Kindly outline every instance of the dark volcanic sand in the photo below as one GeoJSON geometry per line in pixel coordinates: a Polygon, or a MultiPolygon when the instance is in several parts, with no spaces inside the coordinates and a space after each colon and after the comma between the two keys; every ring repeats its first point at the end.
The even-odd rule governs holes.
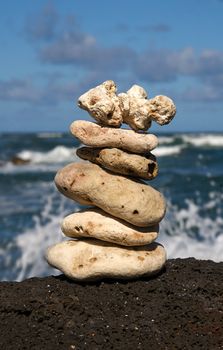
{"type": "Polygon", "coordinates": [[[68,280],[62,275],[58,277],[36,278],[29,279],[19,283],[13,282],[0,282],[0,349],[92,349],[157,349],[201,349],[208,350],[223,349],[223,263],[216,263],[209,261],[200,261],[193,259],[177,259],[168,261],[162,274],[154,278],[127,282],[106,281],[88,284],[75,283],[68,280]]]}

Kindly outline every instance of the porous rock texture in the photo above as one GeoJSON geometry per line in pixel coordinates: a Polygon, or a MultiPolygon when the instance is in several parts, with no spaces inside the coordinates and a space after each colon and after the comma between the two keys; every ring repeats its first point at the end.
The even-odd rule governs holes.
{"type": "Polygon", "coordinates": [[[123,122],[127,124],[134,130],[138,131],[140,130],[145,131],[151,126],[151,122],[154,121],[160,125],[169,124],[174,117],[176,113],[176,108],[172,100],[166,96],[160,95],[148,100],[140,97],[134,94],[129,96],[128,91],[127,94],[123,93],[119,95],[120,101],[123,111],[123,122]]]}
{"type": "Polygon", "coordinates": [[[157,243],[152,243],[149,245],[137,247],[123,247],[110,243],[92,239],[84,240],[70,240],[58,243],[47,249],[46,258],[50,265],[60,270],[68,277],[75,280],[80,280],[91,281],[104,278],[129,279],[156,274],[158,272],[163,268],[166,260],[166,254],[163,246],[157,243]]]}
{"type": "Polygon", "coordinates": [[[151,119],[148,113],[149,111],[149,107],[148,102],[145,98],[141,98],[133,96],[129,96],[128,94],[123,93],[119,95],[119,96],[121,103],[121,105],[125,112],[123,114],[123,122],[129,125],[133,130],[137,131],[141,130],[146,131],[151,125],[151,119]],[[128,106],[128,109],[125,107],[128,106]]]}
{"type": "Polygon", "coordinates": [[[122,149],[130,152],[137,153],[143,153],[148,152],[156,148],[158,144],[158,140],[156,136],[152,134],[143,134],[137,133],[132,130],[116,129],[107,127],[103,127],[94,123],[82,120],[77,120],[72,123],[70,127],[71,133],[84,144],[88,146],[97,147],[113,147],[122,149]]]}
{"type": "Polygon", "coordinates": [[[172,100],[166,96],[160,95],[148,100],[146,91],[141,87],[137,85],[134,85],[125,93],[116,94],[117,90],[115,84],[112,80],[108,80],[83,94],[78,100],[78,106],[88,111],[91,116],[100,124],[107,126],[120,127],[123,122],[129,125],[133,130],[140,131],[140,130],[145,131],[151,126],[151,122],[154,121],[161,125],[168,124],[172,120],[176,113],[176,108],[172,100]]]}
{"type": "Polygon", "coordinates": [[[127,223],[122,220],[118,219],[99,209],[96,208],[92,209],[87,209],[71,214],[64,218],[61,228],[64,234],[69,237],[74,238],[84,238],[82,237],[95,238],[104,241],[106,241],[121,245],[128,246],[137,246],[149,244],[157,238],[159,230],[159,225],[142,228],[137,227],[127,223]]]}
{"type": "Polygon", "coordinates": [[[127,91],[127,95],[130,97],[141,98],[147,99],[147,93],[144,88],[141,87],[135,84],[127,91]]]}
{"type": "Polygon", "coordinates": [[[77,149],[76,153],[80,158],[91,161],[115,173],[124,175],[129,176],[137,177],[149,180],[151,180],[157,176],[158,172],[158,165],[156,161],[156,157],[150,153],[145,154],[141,155],[126,152],[117,148],[104,148],[82,147],[77,149]]]}
{"type": "Polygon", "coordinates": [[[69,198],[85,205],[94,205],[109,213],[134,225],[141,227],[151,226],[160,222],[165,215],[166,205],[163,195],[160,192],[138,180],[134,180],[120,175],[113,174],[92,163],[71,163],[58,171],[55,178],[56,185],[59,191],[69,198]]]}
{"type": "Polygon", "coordinates": [[[96,87],[91,89],[79,97],[78,102],[78,106],[83,109],[87,110],[92,117],[98,122],[109,126],[117,127],[121,126],[122,122],[122,114],[119,103],[119,100],[116,94],[117,89],[115,83],[111,80],[109,80],[96,87]]]}
{"type": "Polygon", "coordinates": [[[165,125],[170,123],[176,113],[176,108],[173,102],[170,98],[167,97],[162,95],[159,95],[149,100],[148,101],[148,106],[149,111],[148,113],[151,119],[161,125],[165,125]]]}
{"type": "Polygon", "coordinates": [[[193,259],[178,259],[167,261],[165,269],[155,278],[147,278],[131,281],[120,281],[104,280],[94,283],[81,283],[73,282],[62,275],[56,277],[34,278],[19,282],[0,282],[0,348],[5,350],[24,349],[65,350],[79,350],[83,349],[102,350],[106,349],[121,350],[149,349],[182,350],[200,349],[221,350],[223,342],[223,303],[223,263],[215,263],[211,261],[201,261],[193,259]]]}

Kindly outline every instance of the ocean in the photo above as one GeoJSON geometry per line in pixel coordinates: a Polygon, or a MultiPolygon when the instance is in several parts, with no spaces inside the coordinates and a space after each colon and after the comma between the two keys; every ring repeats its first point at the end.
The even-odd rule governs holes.
{"type": "MultiPolygon", "coordinates": [[[[63,218],[70,213],[81,209],[80,205],[66,198],[57,191],[53,182],[56,171],[67,163],[79,161],[74,151],[80,144],[71,135],[63,133],[34,133],[30,134],[1,134],[0,143],[0,280],[15,280],[19,281],[32,276],[44,276],[60,273],[47,265],[43,255],[47,247],[64,239],[60,229],[60,224],[63,218]],[[24,164],[16,165],[11,161],[15,156],[21,159],[31,161],[24,164]]],[[[177,258],[194,257],[198,259],[210,259],[217,262],[223,260],[223,133],[179,133],[165,134],[161,133],[159,137],[159,147],[151,153],[157,156],[159,167],[158,177],[148,183],[163,193],[167,201],[167,213],[160,227],[160,235],[158,241],[166,247],[168,258],[177,258]]]]}

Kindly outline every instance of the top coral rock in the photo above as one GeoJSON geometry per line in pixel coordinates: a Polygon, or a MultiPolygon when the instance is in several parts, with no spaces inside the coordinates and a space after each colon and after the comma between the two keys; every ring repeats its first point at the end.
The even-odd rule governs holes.
{"type": "Polygon", "coordinates": [[[120,107],[119,100],[116,94],[117,89],[115,83],[109,80],[96,87],[90,90],[78,98],[78,106],[83,109],[87,110],[92,117],[101,124],[107,126],[119,127],[122,123],[122,115],[120,107]]]}
{"type": "Polygon", "coordinates": [[[125,93],[116,94],[117,90],[114,81],[108,80],[85,93],[78,99],[78,106],[88,111],[91,116],[101,125],[106,126],[120,127],[122,123],[127,123],[134,131],[146,131],[151,126],[151,122],[154,121],[161,125],[167,124],[172,120],[176,113],[176,107],[171,99],[163,95],[157,96],[151,99],[147,99],[147,93],[143,88],[137,85],[134,85],[125,93]]]}

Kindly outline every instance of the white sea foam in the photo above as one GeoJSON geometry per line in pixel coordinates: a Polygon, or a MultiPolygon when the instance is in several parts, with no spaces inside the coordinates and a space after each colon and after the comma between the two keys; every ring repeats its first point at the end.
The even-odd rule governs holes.
{"type": "MultiPolygon", "coordinates": [[[[198,259],[210,259],[217,262],[219,261],[223,261],[223,222],[222,213],[217,210],[218,214],[217,219],[212,219],[209,217],[203,217],[200,213],[201,208],[192,201],[187,199],[187,209],[179,209],[168,202],[168,212],[161,224],[160,235],[158,241],[164,245],[168,253],[168,258],[181,258],[194,257],[198,259]],[[196,229],[200,238],[194,237],[194,229],[196,229]]],[[[218,207],[219,203],[223,199],[223,195],[218,193],[214,193],[215,199],[210,199],[203,207],[203,209],[218,207]]]]}
{"type": "Polygon", "coordinates": [[[76,148],[71,148],[60,145],[49,151],[45,152],[41,152],[28,150],[23,150],[15,155],[23,160],[30,161],[26,164],[19,165],[15,165],[10,161],[6,162],[3,166],[0,167],[0,173],[4,174],[11,173],[41,172],[52,171],[57,172],[59,165],[77,161],[79,162],[83,161],[77,157],[76,152],[76,148]]]}
{"type": "Polygon", "coordinates": [[[172,237],[164,235],[161,235],[158,241],[163,244],[167,252],[167,256],[170,260],[170,258],[184,258],[193,257],[197,259],[206,260],[212,260],[216,262],[223,261],[223,235],[216,238],[214,242],[200,242],[187,236],[176,236],[172,237]]]}
{"type": "Polygon", "coordinates": [[[173,146],[159,146],[151,152],[156,156],[159,157],[173,155],[179,154],[182,150],[184,148],[183,145],[177,145],[173,146]]]}
{"type": "MultiPolygon", "coordinates": [[[[64,239],[60,228],[62,219],[67,215],[64,204],[66,200],[61,196],[60,207],[57,209],[60,215],[52,214],[52,209],[54,198],[54,194],[47,196],[47,200],[41,214],[41,219],[37,216],[34,217],[35,225],[33,229],[30,229],[17,236],[14,242],[15,246],[20,250],[21,254],[20,258],[18,258],[15,265],[15,269],[17,272],[16,280],[20,281],[26,278],[37,276],[41,276],[61,273],[49,266],[44,258],[47,248],[52,245],[59,242],[64,239]],[[45,219],[47,223],[42,225],[41,221],[45,219]]],[[[78,210],[78,205],[74,207],[74,211],[78,210]]]]}
{"type": "Polygon", "coordinates": [[[17,174],[21,173],[44,172],[54,172],[58,171],[59,167],[59,164],[54,163],[48,164],[47,163],[45,164],[39,163],[35,164],[31,163],[19,166],[17,165],[12,164],[11,162],[8,162],[3,165],[5,166],[0,167],[0,173],[3,174],[17,174]]]}
{"type": "Polygon", "coordinates": [[[170,136],[160,136],[158,137],[159,143],[160,144],[170,144],[174,142],[174,137],[170,136]]]}
{"type": "Polygon", "coordinates": [[[206,134],[201,134],[199,135],[182,135],[182,138],[184,142],[191,144],[194,146],[199,147],[207,146],[212,147],[223,147],[223,135],[215,134],[210,134],[204,135],[206,134]]]}
{"type": "Polygon", "coordinates": [[[22,151],[17,154],[18,157],[24,160],[28,160],[32,163],[34,164],[45,163],[58,163],[69,162],[73,161],[76,157],[75,150],[75,148],[69,148],[62,145],[59,145],[47,152],[39,152],[35,151],[25,150],[22,151]]]}

